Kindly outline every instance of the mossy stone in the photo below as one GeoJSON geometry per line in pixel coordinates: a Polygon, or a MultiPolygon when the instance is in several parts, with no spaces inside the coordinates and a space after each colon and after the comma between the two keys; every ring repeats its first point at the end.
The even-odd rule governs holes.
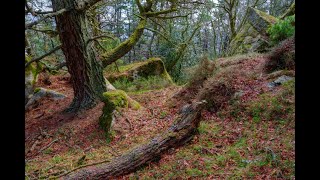
{"type": "Polygon", "coordinates": [[[160,58],[154,57],[153,57],[141,62],[139,62],[133,63],[125,66],[121,66],[119,67],[120,73],[115,73],[107,76],[107,79],[112,83],[119,80],[123,80],[125,79],[129,81],[133,81],[135,78],[135,76],[142,77],[146,78],[150,76],[160,76],[166,80],[171,83],[173,82],[172,79],[166,70],[165,66],[163,62],[160,58]]]}
{"type": "Polygon", "coordinates": [[[279,20],[275,17],[270,15],[257,9],[250,7],[249,9],[248,22],[245,24],[243,26],[237,35],[231,41],[226,53],[227,56],[231,56],[237,54],[242,54],[250,52],[265,52],[266,50],[269,46],[269,39],[266,31],[271,24],[273,24],[279,20]]]}
{"type": "Polygon", "coordinates": [[[262,35],[266,35],[267,28],[272,24],[276,23],[278,20],[277,18],[273,16],[259,10],[251,7],[249,9],[248,22],[252,25],[254,29],[260,33],[262,35]]]}

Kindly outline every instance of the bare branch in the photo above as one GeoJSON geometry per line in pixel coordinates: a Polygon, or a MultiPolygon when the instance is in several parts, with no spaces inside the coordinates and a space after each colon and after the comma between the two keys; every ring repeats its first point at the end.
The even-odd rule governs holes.
{"type": "Polygon", "coordinates": [[[142,19],[146,20],[146,18],[138,14],[133,13],[134,15],[142,19]]]}
{"type": "Polygon", "coordinates": [[[164,19],[171,19],[178,18],[187,17],[191,14],[193,13],[190,13],[186,15],[169,16],[156,16],[153,18],[164,19]]]}
{"type": "Polygon", "coordinates": [[[33,26],[48,18],[49,18],[59,15],[68,11],[66,8],[64,8],[60,10],[53,13],[50,13],[45,15],[41,18],[31,23],[25,25],[25,29],[29,29],[33,26]]]}
{"type": "Polygon", "coordinates": [[[147,12],[143,14],[147,17],[153,17],[158,16],[162,14],[166,14],[177,11],[177,9],[175,8],[170,8],[172,9],[162,10],[164,11],[152,12],[147,12]]]}
{"type": "Polygon", "coordinates": [[[40,60],[49,55],[53,53],[61,48],[61,45],[57,46],[47,53],[37,58],[31,60],[25,64],[25,68],[26,68],[32,63],[40,60]]]}
{"type": "Polygon", "coordinates": [[[172,41],[170,41],[168,37],[163,34],[159,31],[149,28],[145,28],[145,29],[156,33],[163,37],[163,38],[169,42],[173,45],[176,46],[172,41]]]}
{"type": "Polygon", "coordinates": [[[160,27],[165,31],[167,30],[159,23],[154,20],[156,19],[150,18],[149,18],[151,21],[160,27]]]}
{"type": "Polygon", "coordinates": [[[41,32],[47,34],[51,37],[57,36],[58,34],[58,32],[53,30],[48,29],[46,30],[37,29],[33,28],[30,28],[30,30],[35,30],[33,31],[41,32]]]}
{"type": "Polygon", "coordinates": [[[144,12],[145,11],[140,1],[141,0],[135,0],[136,3],[138,7],[140,13],[144,12]]]}
{"type": "Polygon", "coordinates": [[[45,14],[54,13],[54,11],[34,11],[34,12],[36,15],[41,14],[45,14]]]}
{"type": "Polygon", "coordinates": [[[108,50],[104,47],[103,46],[97,39],[94,39],[94,40],[100,47],[103,51],[108,52],[108,50]]]}
{"type": "Polygon", "coordinates": [[[96,36],[89,39],[86,43],[88,45],[91,41],[101,38],[109,38],[115,40],[116,40],[115,37],[113,37],[109,35],[98,35],[100,36],[96,36]]]}
{"type": "Polygon", "coordinates": [[[123,56],[132,49],[132,48],[138,41],[142,35],[147,22],[147,20],[145,19],[140,19],[140,21],[138,25],[135,30],[126,41],[123,42],[113,49],[106,53],[102,55],[103,61],[102,60],[103,66],[104,67],[105,67],[112,63],[123,56]]]}

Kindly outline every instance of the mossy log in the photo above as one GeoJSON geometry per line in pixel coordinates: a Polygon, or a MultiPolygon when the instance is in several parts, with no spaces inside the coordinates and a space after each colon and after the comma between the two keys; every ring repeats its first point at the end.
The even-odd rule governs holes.
{"type": "Polygon", "coordinates": [[[111,162],[102,164],[95,166],[91,166],[80,169],[69,174],[62,179],[108,179],[127,174],[132,172],[136,170],[147,163],[151,162],[158,158],[166,151],[171,148],[175,148],[184,144],[192,139],[197,130],[197,128],[201,120],[201,109],[203,108],[204,102],[196,102],[191,104],[187,110],[183,112],[175,123],[163,133],[155,137],[147,143],[138,147],[127,153],[119,157],[114,158],[111,162]]]}
{"type": "Polygon", "coordinates": [[[120,73],[108,75],[107,79],[112,83],[118,80],[125,79],[132,81],[136,78],[140,77],[144,77],[145,78],[151,76],[160,76],[169,81],[169,82],[173,82],[170,76],[167,72],[163,62],[160,58],[156,58],[154,57],[146,60],[142,62],[135,63],[120,67],[120,73]]]}

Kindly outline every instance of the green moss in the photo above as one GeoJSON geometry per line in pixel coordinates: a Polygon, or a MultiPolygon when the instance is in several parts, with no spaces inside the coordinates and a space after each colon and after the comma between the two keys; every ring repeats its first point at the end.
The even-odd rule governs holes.
{"type": "Polygon", "coordinates": [[[122,72],[123,72],[133,69],[142,65],[146,63],[144,62],[135,62],[137,63],[132,63],[127,65],[121,66],[119,66],[119,71],[122,72]]]}
{"type": "Polygon", "coordinates": [[[295,13],[295,3],[294,1],[284,14],[279,17],[281,19],[283,19],[288,16],[296,14],[295,13]]]}
{"type": "Polygon", "coordinates": [[[257,122],[261,122],[261,120],[273,121],[280,122],[285,122],[293,120],[294,118],[295,109],[294,104],[294,81],[292,81],[282,86],[285,86],[275,95],[274,95],[270,93],[261,94],[257,100],[250,102],[249,107],[248,105],[247,110],[252,116],[254,121],[257,122]]]}
{"type": "Polygon", "coordinates": [[[114,73],[106,77],[113,84],[116,89],[120,89],[129,92],[135,91],[155,89],[159,89],[167,86],[173,84],[173,80],[166,70],[163,61],[159,58],[154,57],[142,62],[133,63],[125,66],[119,66],[120,73],[114,73]]]}
{"type": "Polygon", "coordinates": [[[110,130],[113,117],[112,116],[114,111],[118,109],[119,108],[128,107],[128,100],[127,96],[125,92],[121,90],[113,90],[115,91],[110,91],[103,93],[103,101],[105,104],[102,111],[104,111],[103,112],[99,119],[99,123],[102,128],[105,132],[106,134],[106,138],[109,139],[110,138],[110,134],[109,132],[110,130]]]}
{"type": "Polygon", "coordinates": [[[123,90],[112,90],[114,91],[110,91],[103,93],[103,97],[102,101],[106,104],[103,108],[103,112],[99,119],[99,123],[102,129],[105,131],[107,140],[110,140],[111,135],[109,131],[110,131],[112,121],[113,117],[112,118],[114,110],[115,111],[119,111],[121,107],[122,108],[128,108],[129,104],[131,106],[130,107],[136,110],[140,108],[141,107],[139,103],[129,97],[128,96],[123,90]]]}
{"type": "Polygon", "coordinates": [[[138,62],[123,66],[119,66],[119,69],[120,73],[112,73],[108,75],[107,74],[107,79],[112,83],[119,80],[123,81],[125,79],[129,81],[134,81],[134,74],[136,74],[140,77],[146,78],[150,76],[159,76],[163,78],[171,83],[173,82],[170,76],[167,72],[164,65],[163,61],[159,58],[155,57],[153,57],[141,62],[138,62]]]}
{"type": "Polygon", "coordinates": [[[193,177],[202,176],[204,176],[206,174],[200,170],[196,168],[187,168],[186,170],[186,174],[193,177]]]}
{"type": "Polygon", "coordinates": [[[34,90],[34,94],[40,91],[42,89],[40,88],[35,88],[34,90]]]}
{"type": "MultiPolygon", "coordinates": [[[[32,79],[31,84],[34,85],[37,81],[39,73],[42,71],[42,67],[40,63],[37,63],[36,66],[34,64],[30,64],[26,69],[25,67],[25,76],[29,76],[32,75],[32,79]]],[[[31,59],[31,57],[30,56],[26,56],[25,63],[29,62],[31,59]]]]}
{"type": "Polygon", "coordinates": [[[128,100],[127,95],[124,91],[120,90],[113,90],[115,91],[110,91],[103,93],[103,100],[106,105],[109,104],[110,106],[119,107],[128,107],[128,100]]]}
{"type": "Polygon", "coordinates": [[[275,17],[264,12],[257,9],[253,8],[258,15],[262,18],[268,22],[272,24],[277,22],[278,19],[275,17]]]}
{"type": "Polygon", "coordinates": [[[104,62],[112,61],[112,62],[120,58],[132,49],[132,48],[138,41],[143,33],[143,30],[146,25],[147,21],[146,19],[141,19],[138,25],[135,29],[135,30],[127,40],[121,43],[114,48],[110,50],[106,53],[101,56],[104,58],[104,62]]]}
{"type": "Polygon", "coordinates": [[[234,39],[233,38],[228,49],[227,55],[230,56],[236,54],[240,54],[248,52],[248,50],[252,47],[252,43],[245,43],[244,40],[247,36],[256,37],[259,33],[248,23],[246,23],[242,28],[242,30],[236,35],[234,39]]]}
{"type": "Polygon", "coordinates": [[[132,109],[137,110],[141,108],[141,105],[136,101],[132,99],[129,99],[129,105],[132,109]]]}
{"type": "Polygon", "coordinates": [[[171,77],[167,71],[165,69],[165,71],[162,75],[161,73],[161,77],[162,77],[166,80],[167,80],[171,83],[173,83],[173,81],[171,77]]]}

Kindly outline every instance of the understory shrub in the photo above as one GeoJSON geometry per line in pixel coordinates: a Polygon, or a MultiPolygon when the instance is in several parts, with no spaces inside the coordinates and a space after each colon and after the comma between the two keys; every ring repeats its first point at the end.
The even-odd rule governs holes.
{"type": "Polygon", "coordinates": [[[224,79],[217,80],[216,78],[210,78],[205,82],[203,86],[199,91],[197,98],[199,100],[206,100],[207,102],[206,109],[212,112],[216,112],[226,104],[228,103],[228,102],[232,97],[235,92],[235,90],[230,82],[232,82],[224,79]]]}
{"type": "Polygon", "coordinates": [[[270,52],[268,56],[268,61],[267,59],[266,63],[264,67],[264,70],[268,73],[272,72],[276,70],[281,70],[285,69],[289,70],[293,70],[295,66],[295,36],[293,36],[283,41],[277,46],[273,48],[270,52]]]}
{"type": "Polygon", "coordinates": [[[295,15],[291,16],[289,16],[284,19],[285,20],[280,20],[268,28],[267,32],[269,35],[273,44],[277,44],[277,43],[286,39],[294,35],[295,31],[295,25],[294,27],[295,19],[295,15]]]}
{"type": "Polygon", "coordinates": [[[216,67],[215,63],[211,61],[207,58],[206,57],[202,59],[197,67],[192,74],[190,80],[189,86],[196,87],[198,88],[200,86],[211,76],[212,76],[216,69],[216,67]]]}

